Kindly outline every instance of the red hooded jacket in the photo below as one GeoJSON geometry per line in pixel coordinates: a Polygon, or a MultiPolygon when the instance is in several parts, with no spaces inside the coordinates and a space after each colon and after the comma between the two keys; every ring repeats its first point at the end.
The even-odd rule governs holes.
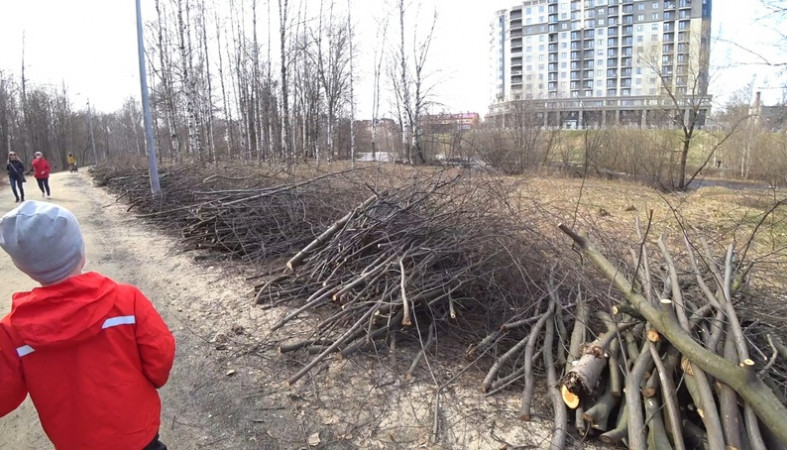
{"type": "Polygon", "coordinates": [[[47,160],[43,156],[40,158],[33,158],[32,165],[34,169],[34,177],[37,179],[45,179],[49,177],[51,168],[47,160]]]}
{"type": "Polygon", "coordinates": [[[161,407],[157,389],[166,383],[173,362],[175,345],[173,336],[149,300],[135,287],[118,283],[94,271],[69,278],[61,283],[14,294],[11,312],[0,321],[0,418],[18,407],[28,392],[38,412],[43,428],[58,450],[119,449],[140,450],[152,441],[159,428],[161,407]]]}

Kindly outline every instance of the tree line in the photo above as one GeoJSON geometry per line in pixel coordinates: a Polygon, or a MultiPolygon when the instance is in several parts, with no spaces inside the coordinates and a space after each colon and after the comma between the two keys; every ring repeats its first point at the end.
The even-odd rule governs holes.
{"type": "MultiPolygon", "coordinates": [[[[377,32],[371,66],[363,70],[372,74],[374,92],[360,92],[356,86],[360,69],[351,0],[309,2],[240,0],[221,2],[205,0],[154,0],[153,14],[145,17],[144,34],[156,144],[162,157],[177,160],[186,158],[212,164],[222,160],[264,161],[269,160],[294,161],[311,159],[320,162],[354,157],[355,147],[354,119],[356,96],[372,97],[371,141],[367,146],[375,148],[376,125],[382,115],[395,118],[401,133],[399,145],[406,159],[424,161],[418,122],[429,106],[430,87],[425,84],[429,47],[436,20],[435,13],[425,34],[417,26],[421,7],[399,0],[388,0],[375,24],[377,32]],[[390,33],[398,38],[388,40],[389,28],[399,27],[390,33]]],[[[139,102],[130,97],[118,112],[93,112],[88,106],[75,105],[66,85],[58,89],[39,86],[25,78],[23,61],[21,74],[0,71],[0,138],[7,148],[14,148],[24,156],[40,150],[64,167],[67,153],[72,152],[86,162],[116,154],[144,154],[144,137],[139,102]]]]}

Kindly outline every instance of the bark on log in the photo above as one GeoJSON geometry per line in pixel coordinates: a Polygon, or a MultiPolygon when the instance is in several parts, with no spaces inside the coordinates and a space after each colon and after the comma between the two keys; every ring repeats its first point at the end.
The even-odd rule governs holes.
{"type": "Polygon", "coordinates": [[[530,409],[534,390],[534,383],[532,369],[532,360],[535,350],[535,343],[546,321],[552,320],[556,302],[554,298],[551,298],[548,309],[543,315],[541,319],[534,325],[527,340],[527,344],[525,348],[525,356],[524,363],[525,367],[524,376],[525,386],[523,392],[523,397],[520,413],[520,418],[526,421],[531,419],[530,409]]]}
{"type": "Polygon", "coordinates": [[[643,348],[634,363],[632,369],[626,376],[625,396],[628,415],[628,444],[630,449],[637,450],[645,450],[647,436],[645,433],[642,397],[640,391],[640,384],[646,370],[653,363],[649,349],[643,348]]]}
{"type": "Polygon", "coordinates": [[[648,449],[657,450],[670,450],[673,448],[668,439],[662,416],[661,405],[656,397],[644,398],[645,410],[646,413],[645,418],[648,429],[648,434],[647,439],[648,449]]]}
{"type": "Polygon", "coordinates": [[[629,417],[627,405],[623,404],[618,415],[618,420],[615,428],[607,432],[600,435],[599,439],[606,444],[616,444],[626,439],[628,434],[628,423],[629,417]]]}
{"type": "MultiPolygon", "coordinates": [[[[566,447],[567,431],[566,427],[568,420],[566,408],[557,389],[557,376],[555,370],[554,358],[552,353],[554,337],[554,320],[548,320],[545,327],[543,359],[547,374],[547,382],[550,398],[554,412],[553,432],[550,443],[550,449],[562,449],[566,447]]],[[[558,306],[554,304],[553,298],[553,310],[558,306]]]]}
{"type": "Polygon", "coordinates": [[[609,384],[603,395],[589,408],[582,415],[583,420],[589,423],[591,427],[597,430],[606,431],[608,430],[609,415],[617,406],[620,399],[613,396],[610,385],[609,384]]]}
{"type": "Polygon", "coordinates": [[[665,358],[667,362],[665,365],[655,347],[651,342],[647,344],[660,378],[662,396],[668,428],[672,436],[672,440],[674,444],[675,450],[685,450],[685,446],[683,436],[680,420],[680,409],[678,403],[675,386],[672,377],[672,373],[675,367],[672,361],[677,360],[677,352],[672,352],[673,348],[669,349],[665,358]],[[670,358],[670,353],[674,353],[674,357],[670,358]]]}

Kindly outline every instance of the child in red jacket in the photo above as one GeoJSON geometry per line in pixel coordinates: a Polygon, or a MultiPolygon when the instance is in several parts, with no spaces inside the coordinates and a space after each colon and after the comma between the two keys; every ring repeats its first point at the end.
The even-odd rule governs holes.
{"type": "Polygon", "coordinates": [[[42,196],[51,197],[49,183],[50,169],[50,165],[41,152],[36,152],[34,155],[34,159],[32,162],[32,167],[34,171],[34,176],[36,179],[38,186],[42,193],[42,196]]]}
{"type": "Polygon", "coordinates": [[[42,285],[29,291],[13,294],[12,311],[0,321],[0,416],[4,416],[19,406],[29,392],[43,427],[57,450],[119,449],[138,450],[167,449],[158,439],[161,405],[157,389],[166,383],[173,363],[175,346],[173,336],[149,300],[135,287],[118,283],[95,272],[81,273],[85,260],[83,239],[77,220],[67,209],[44,202],[28,201],[0,218],[0,245],[10,256],[17,267],[42,285]]]}

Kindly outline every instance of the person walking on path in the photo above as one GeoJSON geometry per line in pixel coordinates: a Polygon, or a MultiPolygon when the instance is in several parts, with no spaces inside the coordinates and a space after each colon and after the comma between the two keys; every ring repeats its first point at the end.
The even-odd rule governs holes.
{"type": "Polygon", "coordinates": [[[9,152],[7,163],[7,173],[8,173],[12,191],[16,199],[16,202],[25,201],[25,196],[23,183],[26,182],[25,175],[25,166],[19,159],[15,152],[9,152]]]}
{"type": "Polygon", "coordinates": [[[73,154],[74,153],[68,153],[67,157],[67,161],[69,165],[69,171],[73,173],[78,171],[76,163],[76,160],[73,154]]]}
{"type": "Polygon", "coordinates": [[[36,152],[34,155],[34,160],[32,161],[32,165],[34,172],[34,176],[42,193],[42,197],[51,197],[50,189],[49,185],[50,165],[41,152],[36,152]]]}
{"type": "Polygon", "coordinates": [[[18,407],[29,393],[46,434],[58,450],[112,449],[133,450],[167,450],[158,435],[161,419],[161,401],[157,390],[167,382],[174,359],[175,341],[169,329],[151,303],[137,287],[116,282],[96,272],[82,272],[85,262],[84,242],[78,221],[71,212],[61,206],[46,202],[28,201],[0,217],[0,247],[8,253],[16,267],[41,285],[29,291],[13,293],[11,312],[0,321],[0,418],[18,407]]]}

